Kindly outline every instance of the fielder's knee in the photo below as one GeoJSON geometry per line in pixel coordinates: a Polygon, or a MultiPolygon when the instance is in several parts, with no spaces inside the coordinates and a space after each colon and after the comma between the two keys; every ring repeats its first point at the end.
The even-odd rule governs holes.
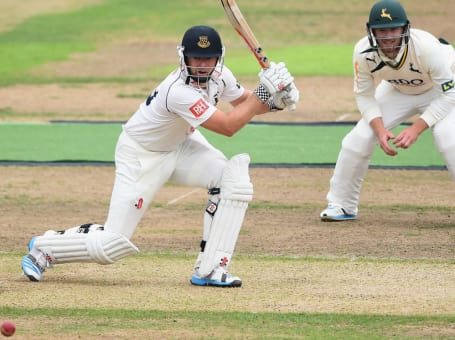
{"type": "Polygon", "coordinates": [[[342,148],[351,152],[359,155],[362,157],[369,157],[372,153],[377,142],[373,133],[363,133],[367,131],[361,131],[357,128],[355,128],[345,136],[342,141],[342,148]]]}

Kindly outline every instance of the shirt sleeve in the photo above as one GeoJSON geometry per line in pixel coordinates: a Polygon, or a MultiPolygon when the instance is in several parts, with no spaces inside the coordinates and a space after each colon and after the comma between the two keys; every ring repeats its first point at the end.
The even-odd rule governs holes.
{"type": "Polygon", "coordinates": [[[362,55],[362,52],[366,46],[363,39],[357,43],[354,49],[353,59],[354,77],[354,94],[358,109],[362,116],[368,123],[375,118],[382,116],[379,106],[374,96],[375,92],[375,82],[373,77],[366,64],[365,59],[362,55]]]}
{"type": "Polygon", "coordinates": [[[243,86],[239,83],[231,71],[225,66],[223,68],[223,75],[222,77],[224,85],[224,88],[221,94],[221,99],[227,102],[231,102],[239,98],[243,94],[245,90],[243,86]]]}
{"type": "Polygon", "coordinates": [[[448,113],[452,110],[455,105],[454,73],[455,57],[455,53],[453,47],[450,45],[441,44],[435,39],[431,45],[427,47],[426,52],[423,56],[428,66],[428,70],[432,79],[435,88],[437,92],[437,96],[436,97],[422,114],[421,117],[427,124],[430,127],[447,116],[448,113]]]}
{"type": "Polygon", "coordinates": [[[200,92],[193,88],[188,86],[178,86],[171,89],[168,94],[167,103],[167,107],[169,111],[181,117],[186,121],[194,128],[198,127],[211,117],[217,108],[205,99],[200,92]]]}

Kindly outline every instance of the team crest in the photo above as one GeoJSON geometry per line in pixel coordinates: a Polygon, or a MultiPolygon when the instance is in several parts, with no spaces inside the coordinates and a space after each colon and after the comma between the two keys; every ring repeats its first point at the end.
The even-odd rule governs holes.
{"type": "Polygon", "coordinates": [[[201,48],[206,48],[210,47],[211,44],[209,40],[208,41],[208,36],[199,36],[199,42],[198,40],[197,45],[201,48]]]}
{"type": "Polygon", "coordinates": [[[386,18],[390,19],[391,22],[393,20],[391,15],[385,11],[387,11],[387,8],[382,8],[381,16],[382,18],[386,18]]]}

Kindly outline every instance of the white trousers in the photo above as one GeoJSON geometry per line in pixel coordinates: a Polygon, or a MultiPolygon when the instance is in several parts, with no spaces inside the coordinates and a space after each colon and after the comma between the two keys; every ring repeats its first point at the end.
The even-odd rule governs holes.
{"type": "MultiPolygon", "coordinates": [[[[361,187],[364,178],[368,169],[369,163],[375,147],[378,143],[373,130],[365,120],[361,119],[351,131],[344,137],[333,175],[330,181],[330,187],[327,196],[328,202],[341,205],[350,214],[357,214],[361,187]]],[[[376,89],[376,99],[380,106],[385,127],[390,130],[394,128],[415,114],[421,114],[428,106],[438,93],[434,90],[418,95],[406,95],[396,91],[388,82],[382,81],[376,89]]],[[[451,175],[455,178],[455,106],[450,113],[442,120],[435,124],[431,129],[435,143],[444,160],[451,175]]]]}
{"type": "Polygon", "coordinates": [[[228,160],[223,153],[209,144],[200,132],[196,130],[177,150],[169,152],[151,152],[146,150],[123,131],[120,136],[117,143],[115,154],[116,175],[107,219],[104,225],[105,230],[121,234],[130,239],[145,211],[161,187],[167,182],[188,186],[208,188],[219,187],[223,171],[228,160]]]}

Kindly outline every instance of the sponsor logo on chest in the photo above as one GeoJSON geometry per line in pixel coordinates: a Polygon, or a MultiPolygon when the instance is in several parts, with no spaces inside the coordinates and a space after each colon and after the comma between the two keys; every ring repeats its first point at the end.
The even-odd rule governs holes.
{"type": "Polygon", "coordinates": [[[387,79],[387,81],[393,85],[400,86],[416,87],[420,86],[425,85],[425,81],[424,80],[419,78],[411,79],[406,79],[400,78],[398,79],[387,79]]]}

